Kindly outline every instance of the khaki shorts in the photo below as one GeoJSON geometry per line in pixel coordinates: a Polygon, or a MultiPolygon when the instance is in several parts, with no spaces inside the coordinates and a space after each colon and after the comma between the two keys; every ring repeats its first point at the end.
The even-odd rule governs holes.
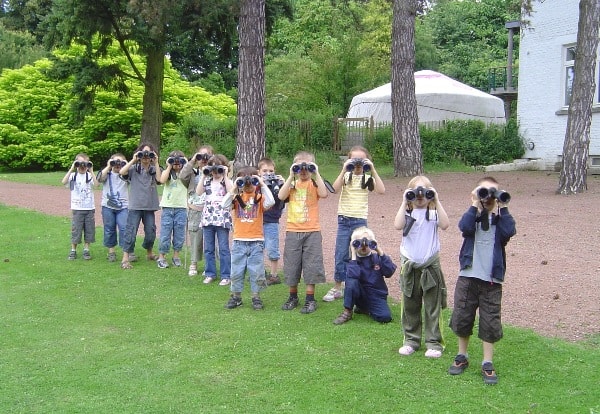
{"type": "Polygon", "coordinates": [[[310,232],[290,232],[286,232],[284,251],[284,271],[285,281],[288,286],[298,286],[301,276],[303,276],[305,284],[311,284],[324,283],[326,282],[323,260],[322,237],[320,231],[310,232]]]}

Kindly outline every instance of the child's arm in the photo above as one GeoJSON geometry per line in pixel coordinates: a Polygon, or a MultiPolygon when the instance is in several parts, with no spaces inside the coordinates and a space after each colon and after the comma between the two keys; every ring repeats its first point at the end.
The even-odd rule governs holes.
{"type": "Polygon", "coordinates": [[[408,203],[406,199],[406,193],[410,189],[406,189],[403,195],[401,205],[397,213],[394,221],[394,225],[395,229],[399,230],[403,230],[405,225],[406,225],[406,218],[405,218],[408,205],[408,203]]]}
{"type": "Polygon", "coordinates": [[[269,188],[261,177],[257,175],[252,176],[258,179],[262,194],[263,208],[265,210],[267,210],[274,206],[275,202],[274,196],[269,188]]]}
{"type": "Polygon", "coordinates": [[[121,168],[120,173],[121,176],[127,176],[132,165],[136,162],[137,158],[136,159],[137,155],[134,153],[131,159],[127,163],[126,165],[121,168]]]}
{"type": "Polygon", "coordinates": [[[108,175],[108,174],[112,167],[110,165],[110,158],[107,162],[106,166],[101,170],[97,177],[99,182],[102,183],[106,182],[108,175]]]}
{"type": "Polygon", "coordinates": [[[167,168],[162,171],[159,178],[157,180],[159,183],[164,184],[168,182],[172,168],[172,164],[167,163],[167,168]]]}
{"type": "Polygon", "coordinates": [[[381,274],[385,277],[388,278],[392,276],[396,270],[397,268],[396,264],[394,264],[390,257],[387,255],[383,254],[383,252],[379,253],[380,259],[381,274]]]}
{"type": "Polygon", "coordinates": [[[283,185],[280,189],[278,194],[278,198],[283,201],[287,199],[289,197],[293,179],[294,177],[292,166],[290,166],[289,176],[283,185]]]}
{"type": "Polygon", "coordinates": [[[322,177],[321,176],[317,165],[313,164],[315,167],[315,181],[317,185],[317,193],[320,199],[321,198],[327,198],[329,194],[322,177]]]}
{"type": "Polygon", "coordinates": [[[509,212],[507,207],[505,203],[500,204],[500,214],[496,225],[496,229],[499,233],[501,241],[505,244],[510,240],[510,238],[516,234],[516,225],[515,221],[513,217],[509,212]]]}
{"type": "Polygon", "coordinates": [[[371,176],[374,182],[374,186],[373,191],[376,193],[380,194],[384,194],[385,192],[385,186],[382,180],[378,174],[371,160],[367,159],[366,158],[365,163],[371,167],[371,176]]]}
{"type": "Polygon", "coordinates": [[[479,208],[481,207],[480,201],[477,195],[477,190],[480,188],[478,187],[472,191],[471,196],[471,201],[472,205],[463,215],[460,220],[458,224],[459,229],[464,237],[470,237],[474,236],[476,229],[476,220],[479,208]]]}
{"type": "Polygon", "coordinates": [[[345,182],[345,177],[347,166],[352,163],[352,159],[346,159],[342,167],[341,171],[336,179],[332,185],[336,193],[340,193],[339,192],[342,188],[345,182]]]}
{"type": "Polygon", "coordinates": [[[447,214],[439,199],[439,196],[437,192],[434,188],[430,188],[435,192],[435,197],[434,201],[437,212],[438,222],[438,227],[442,229],[442,230],[446,230],[449,226],[449,219],[447,214]]]}
{"type": "Polygon", "coordinates": [[[233,201],[236,195],[236,188],[232,187],[225,195],[221,201],[221,205],[223,209],[228,209],[232,207],[233,205],[233,201]]]}
{"type": "Polygon", "coordinates": [[[75,161],[73,161],[70,168],[67,172],[66,174],[61,181],[62,185],[66,185],[69,180],[71,176],[71,175],[75,169],[75,165],[74,167],[75,161]]]}

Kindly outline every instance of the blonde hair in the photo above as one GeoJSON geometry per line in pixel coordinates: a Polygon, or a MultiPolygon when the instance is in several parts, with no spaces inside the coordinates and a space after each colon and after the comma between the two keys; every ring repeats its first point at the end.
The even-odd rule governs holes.
{"type": "Polygon", "coordinates": [[[364,233],[367,233],[369,237],[371,240],[375,240],[375,235],[373,231],[367,227],[366,226],[362,226],[360,227],[355,229],[352,234],[351,236],[351,240],[355,240],[361,238],[364,233]]]}
{"type": "Polygon", "coordinates": [[[305,159],[309,161],[310,162],[315,162],[315,159],[314,154],[311,153],[306,151],[301,151],[297,153],[294,158],[294,162],[297,162],[298,159],[305,159]]]}
{"type": "Polygon", "coordinates": [[[348,153],[348,158],[352,158],[351,157],[352,152],[356,151],[360,151],[364,153],[365,154],[367,159],[371,160],[371,156],[368,150],[364,147],[359,145],[354,145],[356,146],[351,147],[348,153]]]}
{"type": "Polygon", "coordinates": [[[423,175],[413,177],[408,184],[408,188],[414,188],[415,186],[418,182],[422,182],[425,187],[432,187],[432,183],[431,182],[427,177],[423,175]]]}

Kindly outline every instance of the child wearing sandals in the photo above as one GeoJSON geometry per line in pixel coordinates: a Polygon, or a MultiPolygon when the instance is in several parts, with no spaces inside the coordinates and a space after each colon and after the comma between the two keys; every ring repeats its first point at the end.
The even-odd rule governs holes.
{"type": "Polygon", "coordinates": [[[107,258],[109,262],[116,262],[116,257],[115,247],[118,245],[122,248],[128,213],[128,193],[127,182],[121,178],[120,171],[123,166],[127,164],[125,156],[120,153],[116,153],[111,156],[106,165],[98,174],[97,179],[103,185],[101,206],[104,232],[104,246],[108,248],[108,254],[107,258]],[[118,244],[117,241],[117,229],[118,231],[118,244]]]}
{"type": "Polygon", "coordinates": [[[190,264],[188,273],[189,277],[198,275],[197,267],[197,263],[203,259],[203,234],[201,225],[201,221],[204,204],[204,198],[196,192],[196,188],[203,178],[203,174],[202,170],[207,166],[208,161],[213,154],[213,148],[209,145],[202,145],[198,150],[183,167],[180,174],[180,179],[189,181],[188,188],[188,213],[187,211],[188,220],[187,224],[188,230],[188,240],[190,251],[190,264]]]}
{"type": "Polygon", "coordinates": [[[439,199],[438,194],[427,177],[417,176],[410,180],[404,194],[402,203],[395,218],[394,225],[397,230],[404,230],[400,249],[401,255],[401,265],[400,282],[402,293],[402,306],[401,319],[404,335],[404,344],[399,350],[400,355],[409,356],[420,348],[423,333],[427,350],[424,357],[433,358],[441,357],[444,347],[440,326],[441,310],[447,306],[447,295],[446,286],[440,263],[439,255],[440,245],[438,229],[446,230],[449,225],[449,219],[439,199]]]}
{"type": "Polygon", "coordinates": [[[176,150],[169,153],[167,160],[166,167],[162,172],[158,181],[165,185],[160,203],[161,211],[161,225],[159,245],[159,256],[157,262],[157,266],[162,269],[170,267],[165,256],[169,252],[171,243],[173,248],[172,264],[176,267],[181,267],[180,253],[183,247],[185,240],[185,232],[187,220],[187,191],[189,180],[185,180],[181,178],[180,173],[183,166],[188,162],[183,152],[176,150]]]}
{"type": "Polygon", "coordinates": [[[359,146],[354,146],[350,150],[339,174],[333,184],[335,191],[340,194],[337,213],[337,231],[335,247],[335,265],[334,278],[335,284],[323,298],[323,301],[330,302],[343,297],[343,285],[346,279],[346,268],[350,258],[348,248],[352,232],[359,227],[367,226],[368,208],[368,197],[371,192],[385,194],[385,187],[374,166],[370,159],[370,155],[366,148],[359,146]]]}
{"type": "Polygon", "coordinates": [[[233,208],[233,245],[231,251],[231,296],[224,308],[233,309],[243,304],[241,295],[244,287],[245,274],[247,270],[252,296],[252,306],[254,310],[263,310],[263,303],[259,294],[266,286],[264,267],[264,248],[263,213],[274,205],[273,195],[263,180],[258,175],[258,170],[254,167],[241,167],[238,172],[234,185],[224,198],[222,203],[224,208],[233,208]]]}
{"type": "Polygon", "coordinates": [[[233,188],[233,182],[228,177],[228,160],[224,155],[216,154],[209,159],[207,167],[203,168],[204,179],[197,185],[196,192],[205,198],[201,224],[203,233],[205,265],[205,275],[204,284],[211,284],[217,278],[216,257],[215,253],[216,247],[216,242],[218,242],[219,259],[221,279],[219,286],[226,286],[230,284],[231,257],[229,245],[229,233],[232,227],[232,218],[229,209],[222,206],[223,197],[233,188]]]}
{"type": "Polygon", "coordinates": [[[142,246],[146,251],[147,259],[153,261],[159,258],[152,252],[156,236],[155,213],[159,208],[159,201],[157,189],[158,182],[156,174],[160,175],[159,158],[153,145],[149,143],[141,143],[134,152],[131,160],[121,168],[120,174],[129,182],[129,208],[126,229],[123,244],[123,257],[121,263],[122,269],[132,269],[131,262],[135,260],[134,252],[136,237],[140,223],[144,224],[144,238],[142,246]]]}
{"type": "Polygon", "coordinates": [[[351,259],[347,266],[347,273],[344,294],[344,310],[333,322],[336,326],[345,323],[352,319],[354,312],[369,315],[373,320],[383,323],[389,323],[392,319],[391,311],[387,302],[388,290],[385,278],[391,277],[397,268],[389,256],[385,255],[380,246],[376,241],[373,231],[366,227],[359,227],[353,231],[349,248],[351,253],[351,259]]]}
{"type": "Polygon", "coordinates": [[[93,187],[98,184],[96,177],[93,172],[93,165],[89,160],[88,154],[82,153],[78,153],[70,168],[62,180],[63,185],[69,184],[71,199],[72,220],[71,239],[71,250],[68,256],[68,260],[75,260],[77,256],[76,250],[81,241],[83,235],[84,246],[82,256],[84,260],[91,260],[90,247],[90,243],[95,242],[95,203],[93,187]]]}

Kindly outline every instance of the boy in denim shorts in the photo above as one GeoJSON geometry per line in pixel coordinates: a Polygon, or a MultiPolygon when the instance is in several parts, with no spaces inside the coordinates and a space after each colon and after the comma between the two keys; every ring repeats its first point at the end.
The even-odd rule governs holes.
{"type": "Polygon", "coordinates": [[[318,205],[319,200],[328,196],[328,191],[315,163],[314,155],[303,151],[296,154],[287,179],[279,191],[278,198],[285,201],[289,196],[284,254],[284,270],[285,282],[289,287],[289,298],[282,306],[282,310],[292,310],[298,306],[298,284],[302,276],[306,285],[306,296],[305,303],[300,312],[306,314],[315,312],[317,305],[315,298],[315,283],[325,283],[325,275],[323,261],[322,236],[320,229],[318,205]]]}
{"type": "Polygon", "coordinates": [[[504,280],[506,265],[505,247],[512,236],[516,234],[515,220],[509,212],[507,207],[510,197],[507,192],[499,191],[498,181],[491,177],[486,177],[481,180],[471,194],[472,205],[463,215],[458,225],[464,238],[459,257],[460,270],[454,293],[454,307],[449,326],[458,337],[458,353],[448,371],[452,375],[462,374],[469,364],[467,350],[477,311],[479,308],[479,329],[478,336],[483,342],[482,376],[485,384],[496,384],[498,380],[492,360],[495,342],[499,341],[503,335],[501,317],[502,284],[504,280]]]}

